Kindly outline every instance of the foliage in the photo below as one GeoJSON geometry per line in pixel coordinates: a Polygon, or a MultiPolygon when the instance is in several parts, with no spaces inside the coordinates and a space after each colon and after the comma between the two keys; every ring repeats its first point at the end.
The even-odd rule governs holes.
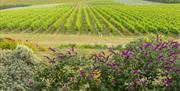
{"type": "Polygon", "coordinates": [[[180,33],[180,29],[179,25],[180,17],[179,12],[180,4],[175,4],[141,5],[125,5],[109,2],[103,5],[104,0],[101,0],[97,2],[93,0],[87,1],[81,0],[77,0],[77,2],[75,1],[70,4],[57,5],[46,7],[23,8],[19,11],[18,9],[8,10],[4,10],[0,11],[1,15],[0,16],[0,30],[6,30],[7,32],[16,30],[26,32],[40,32],[68,33],[72,34],[77,33],[87,34],[87,33],[91,34],[106,35],[138,35],[146,33],[151,33],[172,34],[178,36],[180,33]],[[101,1],[103,3],[97,3],[101,1]]]}
{"type": "Polygon", "coordinates": [[[82,57],[78,56],[76,52],[75,52],[73,47],[70,51],[64,52],[60,52],[57,50],[52,48],[48,48],[51,50],[52,54],[51,56],[44,56],[48,59],[49,65],[42,71],[41,71],[37,77],[37,82],[42,83],[41,88],[49,90],[66,90],[64,91],[71,90],[91,90],[106,91],[113,90],[117,91],[122,90],[134,90],[132,89],[141,90],[172,90],[177,91],[180,85],[179,81],[180,77],[178,74],[180,73],[179,62],[180,60],[179,55],[180,51],[178,42],[166,40],[157,35],[157,37],[153,36],[142,40],[142,39],[129,44],[123,49],[119,51],[115,51],[111,49],[107,52],[102,51],[98,54],[93,54],[90,58],[82,57]]]}
{"type": "Polygon", "coordinates": [[[31,87],[33,82],[33,78],[35,74],[37,69],[38,69],[38,61],[39,59],[33,54],[32,50],[24,46],[20,45],[18,45],[15,50],[0,50],[0,84],[0,89],[4,91],[23,91],[33,89],[29,87],[31,87]]]}

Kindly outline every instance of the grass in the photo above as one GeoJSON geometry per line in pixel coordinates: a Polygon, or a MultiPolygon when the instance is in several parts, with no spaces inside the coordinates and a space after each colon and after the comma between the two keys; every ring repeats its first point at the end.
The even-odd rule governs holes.
{"type": "MultiPolygon", "coordinates": [[[[16,33],[8,34],[2,33],[1,32],[0,37],[8,37],[22,40],[23,41],[27,41],[27,40],[33,43],[39,44],[38,45],[46,48],[51,47],[58,48],[63,47],[63,50],[68,50],[70,48],[70,44],[74,44],[74,45],[78,46],[76,49],[79,54],[82,55],[88,55],[94,53],[96,53],[103,50],[105,49],[97,48],[93,48],[96,47],[92,45],[97,45],[101,47],[105,45],[110,47],[112,46],[123,45],[135,40],[141,36],[118,37],[119,36],[104,36],[86,35],[68,35],[60,34],[56,35],[50,34],[38,34],[22,33],[18,34],[16,33]]],[[[45,55],[48,53],[43,51],[41,53],[40,50],[37,54],[40,56],[45,55]]]]}
{"type": "MultiPolygon", "coordinates": [[[[39,44],[38,45],[46,48],[51,47],[55,47],[55,48],[59,47],[63,47],[63,49],[67,49],[70,48],[70,44],[72,44],[78,46],[77,49],[78,53],[83,55],[87,54],[91,54],[105,49],[101,48],[94,48],[93,44],[94,45],[97,45],[101,47],[105,45],[106,46],[110,47],[114,46],[123,45],[135,40],[144,36],[125,36],[121,37],[117,36],[105,36],[87,35],[76,35],[70,34],[72,35],[58,34],[40,34],[22,33],[18,33],[20,34],[14,33],[8,33],[10,34],[5,33],[1,33],[0,36],[1,37],[8,37],[22,40],[23,41],[27,41],[27,40],[33,43],[39,44]]],[[[180,38],[178,37],[176,38],[169,38],[174,40],[180,42],[180,38]]],[[[39,54],[47,54],[42,52],[42,53],[39,54]]]]}
{"type": "Polygon", "coordinates": [[[16,33],[8,34],[2,33],[1,32],[0,37],[9,37],[18,39],[26,41],[27,40],[29,40],[35,43],[37,43],[42,46],[51,47],[56,47],[60,45],[69,44],[76,44],[80,45],[87,44],[95,45],[93,44],[106,45],[111,46],[116,45],[123,44],[121,45],[125,44],[129,43],[129,42],[134,40],[142,36],[126,36],[122,37],[114,36],[104,36],[88,35],[75,35],[71,34],[73,35],[57,34],[36,34],[26,33],[22,33],[18,34],[16,33]]]}

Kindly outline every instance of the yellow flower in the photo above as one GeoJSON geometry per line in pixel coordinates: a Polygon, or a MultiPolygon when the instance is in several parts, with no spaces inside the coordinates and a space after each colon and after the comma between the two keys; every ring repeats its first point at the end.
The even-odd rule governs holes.
{"type": "Polygon", "coordinates": [[[96,79],[101,76],[101,72],[96,70],[92,73],[96,75],[95,76],[94,78],[96,79]]]}
{"type": "Polygon", "coordinates": [[[115,79],[114,76],[109,75],[108,78],[113,79],[115,79]]]}

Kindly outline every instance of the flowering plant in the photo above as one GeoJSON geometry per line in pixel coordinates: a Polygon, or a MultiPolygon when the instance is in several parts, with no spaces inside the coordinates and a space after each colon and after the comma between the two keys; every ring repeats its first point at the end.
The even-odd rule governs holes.
{"type": "Polygon", "coordinates": [[[144,40],[140,40],[133,43],[128,44],[124,50],[123,51],[119,51],[117,52],[112,50],[108,51],[111,53],[107,54],[103,52],[97,55],[93,55],[95,62],[94,69],[97,71],[101,72],[101,76],[97,78],[101,81],[101,86],[106,86],[101,89],[101,90],[105,88],[111,90],[130,90],[137,89],[141,90],[158,88],[159,89],[163,88],[168,89],[172,89],[174,85],[180,85],[175,80],[180,78],[176,75],[180,72],[180,69],[176,63],[180,60],[180,47],[179,49],[180,44],[178,42],[172,41],[165,41],[158,35],[157,37],[153,36],[151,37],[151,41],[144,40]]]}
{"type": "Polygon", "coordinates": [[[151,40],[147,39],[143,39],[127,44],[125,48],[119,51],[117,50],[109,49],[109,51],[103,51],[97,54],[90,55],[90,58],[78,56],[72,47],[71,51],[65,52],[59,52],[55,49],[49,48],[52,52],[53,55],[51,57],[45,56],[50,64],[50,68],[49,66],[40,74],[39,78],[45,82],[45,88],[50,90],[54,89],[56,90],[60,89],[67,90],[98,90],[103,91],[110,90],[114,91],[115,90],[149,90],[153,89],[158,90],[177,90],[179,85],[178,80],[180,77],[177,73],[180,73],[179,63],[180,59],[180,52],[179,43],[174,41],[166,41],[158,35],[159,36],[154,36],[150,37],[151,40]]]}

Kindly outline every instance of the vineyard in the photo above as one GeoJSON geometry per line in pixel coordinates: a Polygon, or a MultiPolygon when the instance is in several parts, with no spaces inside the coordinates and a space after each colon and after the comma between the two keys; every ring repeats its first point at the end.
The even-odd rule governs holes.
{"type": "Polygon", "coordinates": [[[4,10],[0,10],[0,28],[1,32],[14,32],[18,33],[20,32],[27,33],[25,32],[32,33],[50,33],[81,34],[87,34],[118,35],[142,35],[146,33],[158,33],[174,35],[180,35],[180,4],[148,5],[125,5],[111,2],[107,0],[103,2],[90,0],[89,1],[85,0],[78,0],[78,2],[69,4],[61,4],[49,7],[40,7],[24,8],[4,10]]]}

